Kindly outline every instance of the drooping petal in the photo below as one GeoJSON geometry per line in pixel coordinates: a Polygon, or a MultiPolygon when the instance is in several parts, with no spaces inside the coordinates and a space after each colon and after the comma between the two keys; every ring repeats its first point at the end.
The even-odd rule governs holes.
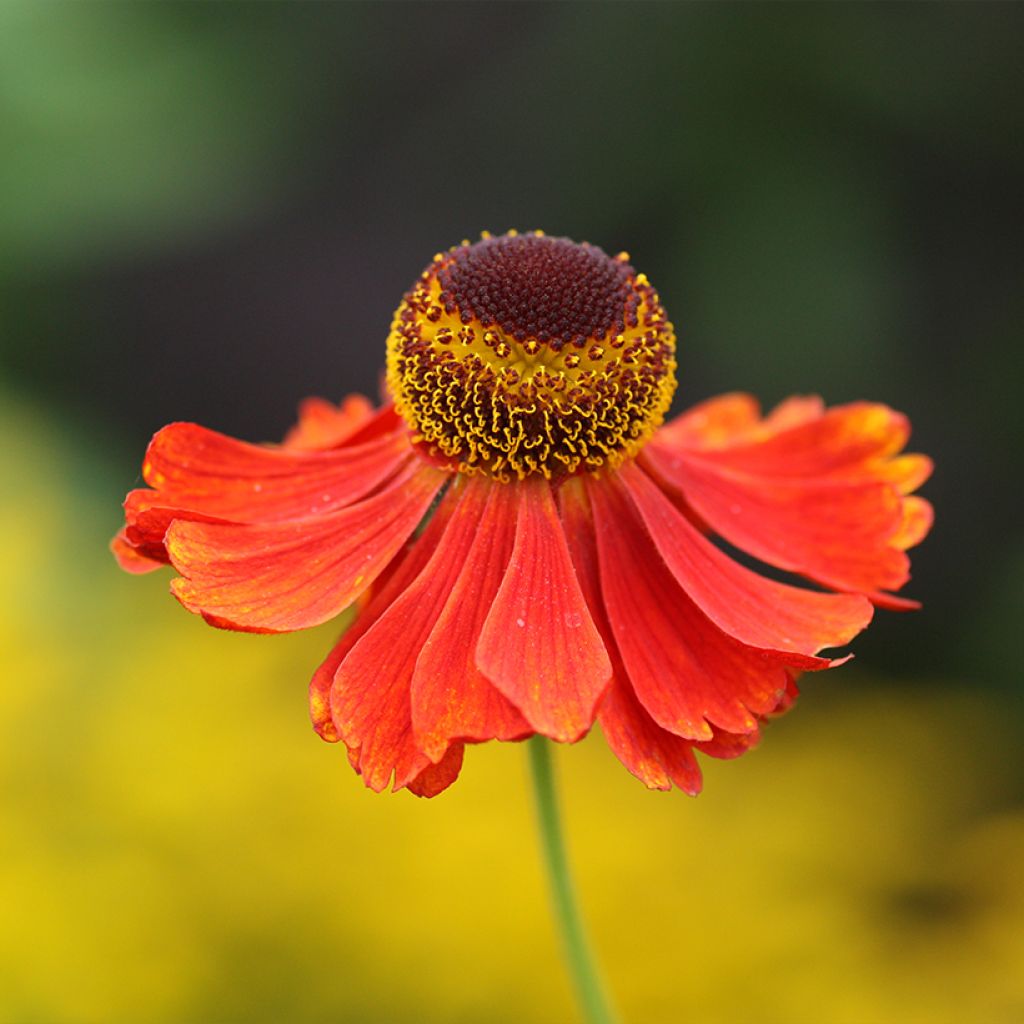
{"type": "Polygon", "coordinates": [[[405,551],[399,553],[388,568],[381,574],[367,593],[372,595],[365,607],[361,608],[355,620],[342,635],[326,658],[313,675],[309,689],[310,716],[316,732],[328,742],[337,742],[341,737],[331,715],[330,694],[337,669],[354,645],[417,577],[432,556],[443,533],[454,505],[454,496],[447,492],[431,516],[423,532],[407,544],[405,551]]]}
{"type": "MultiPolygon", "coordinates": [[[[357,641],[337,669],[331,691],[331,710],[334,723],[345,744],[359,749],[359,769],[367,786],[377,791],[384,789],[394,775],[394,788],[402,788],[423,771],[429,759],[416,741],[412,724],[411,683],[418,655],[446,604],[474,540],[486,503],[488,482],[458,480],[445,498],[455,504],[441,537],[425,567],[357,641]]],[[[440,760],[447,746],[442,746],[435,759],[440,760]]]]}
{"type": "Polygon", "coordinates": [[[794,661],[804,665],[808,659],[799,655],[782,655],[751,648],[726,635],[698,609],[676,582],[614,478],[587,477],[586,484],[595,522],[602,592],[611,628],[630,680],[641,703],[659,725],[682,738],[705,741],[712,739],[712,724],[731,733],[744,734],[757,730],[757,716],[772,712],[788,685],[785,665],[794,661]]]}
{"type": "Polygon", "coordinates": [[[288,433],[282,443],[285,448],[302,451],[318,451],[330,449],[343,443],[374,417],[373,404],[365,396],[354,394],[348,396],[337,406],[321,398],[316,397],[308,398],[300,403],[297,423],[288,433]]]}
{"type": "Polygon", "coordinates": [[[408,790],[418,796],[428,798],[436,796],[450,786],[457,778],[461,770],[464,756],[464,745],[460,743],[451,746],[438,764],[428,763],[424,769],[407,784],[408,790]]]}
{"type": "Polygon", "coordinates": [[[777,478],[737,471],[714,464],[706,453],[671,452],[651,444],[642,458],[659,479],[677,488],[705,523],[735,546],[776,567],[801,574],[840,590],[863,592],[901,587],[909,576],[909,561],[904,553],[890,543],[902,519],[900,495],[889,483],[777,478]]]}
{"type": "Polygon", "coordinates": [[[812,656],[822,649],[844,645],[866,626],[872,615],[872,604],[861,596],[817,593],[769,580],[736,563],[696,530],[654,483],[635,463],[621,467],[618,477],[639,512],[658,551],[679,584],[707,617],[728,635],[752,647],[812,656]]]}
{"type": "MultiPolygon", "coordinates": [[[[744,734],[733,734],[712,725],[710,740],[689,741],[670,733],[657,724],[636,698],[613,639],[607,634],[608,626],[600,595],[599,571],[593,524],[582,481],[573,479],[559,489],[559,503],[573,561],[596,623],[601,631],[613,663],[613,679],[599,707],[598,720],[611,750],[631,773],[651,789],[668,789],[674,784],[691,795],[696,795],[702,787],[702,776],[693,752],[698,751],[712,757],[729,759],[737,757],[755,747],[760,739],[760,728],[744,734]]],[[[794,672],[787,670],[785,686],[774,709],[765,718],[777,717],[789,708],[798,694],[794,672]]]]}
{"type": "Polygon", "coordinates": [[[210,522],[266,523],[326,514],[349,505],[370,493],[411,457],[411,450],[402,432],[395,432],[360,445],[324,452],[302,452],[248,444],[187,422],[166,426],[152,439],[143,467],[144,477],[153,489],[138,489],[130,492],[125,502],[128,538],[135,546],[159,546],[172,520],[181,519],[210,522]]]}
{"type": "Polygon", "coordinates": [[[727,760],[734,759],[748,752],[759,744],[761,737],[760,729],[744,734],[735,734],[718,729],[714,729],[712,739],[694,744],[695,748],[705,755],[718,759],[727,760]]]}
{"type": "Polygon", "coordinates": [[[476,653],[477,666],[519,710],[536,731],[560,741],[574,742],[593,724],[595,707],[610,678],[611,665],[576,578],[549,483],[544,478],[529,478],[510,485],[518,494],[516,536],[510,563],[485,621],[476,653]]]}
{"type": "Polygon", "coordinates": [[[931,472],[931,460],[915,454],[897,456],[909,437],[909,424],[905,416],[883,405],[861,402],[826,410],[816,396],[787,399],[763,419],[756,420],[756,406],[742,402],[743,396],[727,396],[699,406],[677,428],[660,430],[640,459],[670,490],[673,501],[700,529],[719,533],[730,542],[774,566],[796,572],[839,590],[860,592],[886,607],[910,605],[882,592],[899,588],[909,579],[909,561],[905,555],[900,523],[908,516],[901,497],[921,485],[931,472]]]}
{"type": "Polygon", "coordinates": [[[330,619],[354,601],[386,567],[424,515],[448,476],[434,468],[413,462],[380,492],[354,505],[325,515],[271,524],[205,523],[175,520],[166,534],[166,547],[172,563],[182,576],[172,582],[172,591],[188,610],[202,614],[215,625],[256,632],[283,632],[310,627],[330,619]]]}
{"type": "Polygon", "coordinates": [[[447,601],[417,659],[412,680],[412,718],[417,740],[427,755],[436,760],[454,738],[479,741],[495,738],[505,740],[523,737],[533,731],[520,712],[476,667],[475,651],[486,618],[505,575],[515,542],[518,503],[516,488],[473,477],[465,488],[486,499],[475,537],[447,601]]]}
{"type": "Polygon", "coordinates": [[[692,750],[693,744],[659,727],[637,700],[613,639],[601,598],[598,559],[594,534],[594,525],[582,480],[576,478],[568,481],[558,490],[558,501],[570,554],[591,614],[603,639],[613,666],[612,680],[598,707],[598,721],[610,749],[627,769],[650,789],[668,790],[674,785],[695,796],[701,789],[701,771],[692,750]]]}
{"type": "Polygon", "coordinates": [[[110,543],[110,548],[121,569],[132,574],[145,574],[161,568],[167,563],[157,558],[149,557],[129,542],[126,536],[126,532],[123,528],[115,536],[110,543]]]}
{"type": "Polygon", "coordinates": [[[694,744],[660,727],[640,704],[630,687],[616,679],[603,699],[599,714],[599,722],[607,743],[620,762],[637,778],[650,789],[669,790],[674,785],[689,795],[697,795],[702,789],[702,773],[693,751],[694,744]]]}

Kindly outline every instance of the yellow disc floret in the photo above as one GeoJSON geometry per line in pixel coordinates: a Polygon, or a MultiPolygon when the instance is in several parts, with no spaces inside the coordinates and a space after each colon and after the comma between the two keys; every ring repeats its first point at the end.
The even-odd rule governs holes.
{"type": "Polygon", "coordinates": [[[524,235],[513,232],[440,252],[405,297],[396,312],[388,342],[387,380],[396,408],[414,432],[414,441],[428,456],[464,473],[485,473],[503,481],[539,473],[550,479],[613,465],[637,453],[662,421],[675,389],[675,335],[652,285],[629,265],[625,252],[611,259],[598,247],[535,233],[524,235]]]}

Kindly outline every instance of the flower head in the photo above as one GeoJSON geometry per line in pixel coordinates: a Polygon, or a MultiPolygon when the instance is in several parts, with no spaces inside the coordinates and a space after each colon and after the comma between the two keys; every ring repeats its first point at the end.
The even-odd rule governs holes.
{"type": "Polygon", "coordinates": [[[462,473],[483,473],[503,481],[539,473],[550,479],[617,465],[637,453],[661,422],[675,389],[675,335],[652,285],[629,265],[626,252],[612,259],[596,247],[538,233],[490,237],[438,254],[399,306],[388,342],[388,388],[423,452],[462,473]]]}
{"type": "Polygon", "coordinates": [[[882,405],[860,402],[827,410],[817,398],[791,398],[764,417],[751,397],[735,393],[704,403],[661,426],[675,387],[675,335],[655,290],[627,261],[564,239],[510,233],[439,253],[401,301],[387,343],[388,403],[377,411],[363,398],[303,403],[297,426],[279,447],[247,444],[192,424],[174,423],[153,437],[142,469],[147,485],[126,498],[126,526],[112,544],[122,567],[139,573],[170,563],[178,573],[171,590],[184,606],[219,627],[258,632],[286,632],[322,623],[356,602],[359,614],[312,678],[312,722],[322,738],[342,742],[367,785],[433,795],[451,783],[460,771],[465,743],[541,735],[573,743],[598,722],[613,752],[648,787],[700,790],[696,752],[732,758],[756,744],[764,721],[790,707],[799,673],[840,663],[820,652],[845,646],[871,619],[873,606],[915,607],[894,594],[910,577],[906,550],[924,537],[932,521],[929,503],[910,495],[931,472],[925,456],[900,454],[910,433],[906,418],[882,405]],[[715,539],[827,589],[812,589],[768,578],[732,560],[715,539]]]}

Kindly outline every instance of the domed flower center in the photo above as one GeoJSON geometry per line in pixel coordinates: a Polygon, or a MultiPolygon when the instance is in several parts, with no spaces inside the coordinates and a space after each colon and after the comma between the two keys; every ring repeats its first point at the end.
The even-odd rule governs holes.
{"type": "Polygon", "coordinates": [[[611,258],[597,247],[537,233],[521,236],[513,232],[438,253],[397,309],[388,342],[387,382],[399,413],[406,419],[425,454],[464,473],[485,473],[504,481],[540,472],[549,479],[617,464],[636,453],[662,421],[675,388],[675,335],[652,285],[629,265],[627,253],[611,258]]]}

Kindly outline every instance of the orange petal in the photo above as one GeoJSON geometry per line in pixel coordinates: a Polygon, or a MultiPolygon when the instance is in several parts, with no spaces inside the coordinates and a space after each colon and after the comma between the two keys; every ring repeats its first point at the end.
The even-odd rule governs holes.
{"type": "Polygon", "coordinates": [[[368,398],[358,394],[347,396],[338,406],[315,396],[300,403],[297,423],[284,438],[283,447],[295,450],[315,451],[333,448],[345,442],[359,429],[364,426],[373,418],[374,408],[368,398]]]}
{"type": "Polygon", "coordinates": [[[831,474],[831,479],[871,479],[890,483],[903,495],[909,494],[918,488],[931,476],[933,469],[932,459],[924,455],[913,453],[890,458],[881,458],[862,465],[853,466],[845,474],[835,473],[831,474]]]}
{"type": "Polygon", "coordinates": [[[166,534],[166,547],[172,563],[183,577],[172,582],[172,591],[189,611],[202,613],[217,626],[257,632],[284,632],[313,626],[332,618],[359,596],[388,564],[424,516],[433,499],[448,477],[439,471],[413,461],[381,492],[359,503],[326,515],[274,524],[205,523],[175,520],[166,534]]]}
{"type": "Polygon", "coordinates": [[[750,733],[757,729],[757,717],[775,709],[788,683],[783,657],[747,647],[726,635],[705,616],[677,584],[624,496],[609,480],[587,477],[586,485],[593,512],[600,567],[601,588],[611,628],[636,695],[656,723],[676,735],[693,740],[711,740],[713,725],[733,733],[750,733]]]}
{"type": "Polygon", "coordinates": [[[612,662],[613,678],[599,706],[598,721],[609,748],[629,772],[651,789],[670,790],[673,784],[690,795],[696,795],[702,789],[702,773],[693,752],[693,743],[663,729],[651,717],[637,698],[611,633],[601,595],[599,565],[593,520],[583,481],[578,478],[566,482],[559,490],[558,497],[569,549],[583,590],[612,662]]]}
{"type": "Polygon", "coordinates": [[[513,487],[473,478],[466,487],[486,496],[486,503],[471,547],[444,608],[418,656],[412,679],[412,719],[418,742],[426,754],[436,761],[454,738],[481,741],[494,738],[504,740],[524,737],[533,730],[517,709],[477,668],[474,655],[483,625],[505,575],[512,552],[516,533],[517,495],[513,487]]]}
{"type": "Polygon", "coordinates": [[[695,744],[695,748],[708,756],[724,760],[730,760],[741,756],[757,746],[761,738],[760,729],[746,734],[734,734],[718,729],[714,729],[712,739],[695,744]]]}
{"type": "Polygon", "coordinates": [[[436,796],[447,788],[457,779],[462,767],[464,752],[464,745],[460,743],[450,747],[440,762],[436,764],[430,763],[414,778],[407,785],[408,790],[417,796],[428,798],[436,796]]]}
{"type": "Polygon", "coordinates": [[[397,469],[412,452],[403,434],[396,432],[359,445],[327,452],[297,452],[248,444],[193,424],[177,423],[161,429],[150,444],[143,467],[144,476],[154,489],[133,490],[124,501],[130,539],[139,545],[160,545],[172,519],[212,522],[258,523],[279,521],[329,513],[349,505],[368,494],[397,469]]]}
{"type": "Polygon", "coordinates": [[[759,404],[752,395],[741,393],[730,393],[700,403],[666,423],[657,433],[658,441],[668,446],[679,446],[695,448],[717,447],[731,443],[756,428],[760,420],[759,404]]]}
{"type": "Polygon", "coordinates": [[[644,460],[661,480],[680,490],[687,502],[714,531],[744,551],[776,567],[799,573],[841,590],[868,592],[878,589],[898,589],[909,577],[909,559],[889,542],[902,520],[900,496],[890,484],[873,482],[849,483],[818,479],[756,475],[719,466],[705,453],[670,452],[652,444],[644,454],[644,460]]]}
{"type": "Polygon", "coordinates": [[[692,750],[692,744],[658,726],[637,700],[613,639],[601,598],[599,571],[593,520],[582,480],[575,478],[568,481],[559,489],[558,499],[568,545],[577,576],[612,663],[613,678],[598,707],[598,721],[608,746],[627,769],[650,789],[669,790],[673,784],[693,796],[701,790],[701,771],[692,750]]]}
{"type": "MultiPolygon", "coordinates": [[[[425,567],[357,641],[337,669],[331,691],[331,716],[346,745],[359,748],[359,768],[366,785],[378,792],[386,787],[394,774],[394,789],[402,788],[423,771],[429,759],[417,743],[413,731],[410,689],[416,660],[448,600],[477,533],[490,485],[487,480],[462,480],[452,485],[454,507],[441,537],[425,567]]],[[[446,749],[443,745],[436,755],[439,761],[446,749]]]]}
{"type": "Polygon", "coordinates": [[[870,592],[865,595],[870,599],[875,606],[891,611],[903,612],[920,610],[922,604],[918,601],[897,596],[883,592],[870,592]]]}
{"type": "Polygon", "coordinates": [[[580,738],[593,724],[596,703],[610,680],[611,663],[588,609],[573,568],[549,482],[543,479],[530,478],[507,486],[515,489],[518,499],[516,538],[509,566],[483,626],[476,654],[477,666],[520,711],[535,730],[556,740],[571,742],[580,738]]]}
{"type": "Polygon", "coordinates": [[[129,542],[126,536],[126,532],[124,528],[110,541],[110,549],[122,570],[134,574],[145,574],[163,567],[168,563],[155,558],[149,557],[129,542]]]}
{"type": "Polygon", "coordinates": [[[821,416],[757,439],[742,442],[703,454],[718,467],[771,478],[820,478],[835,473],[848,473],[851,467],[894,454],[903,448],[909,435],[909,425],[906,417],[883,405],[871,403],[854,403],[830,409],[821,416]]]}
{"type": "Polygon", "coordinates": [[[765,433],[772,433],[805,423],[820,418],[825,412],[824,402],[818,395],[792,396],[779,403],[763,420],[760,429],[765,433]]]}
{"type": "Polygon", "coordinates": [[[658,551],[683,590],[721,630],[750,647],[814,656],[821,649],[845,645],[867,625],[872,615],[871,603],[861,596],[829,594],[808,591],[767,579],[733,561],[696,530],[652,481],[635,463],[623,466],[617,475],[637,508],[658,551]]]}
{"type": "Polygon", "coordinates": [[[902,521],[896,532],[890,539],[890,544],[904,550],[919,544],[930,530],[933,523],[934,513],[930,502],[918,496],[907,496],[902,503],[902,521]]]}
{"type": "Polygon", "coordinates": [[[629,686],[616,679],[601,703],[599,722],[609,748],[627,769],[650,789],[669,790],[674,785],[689,795],[697,795],[702,789],[702,774],[693,751],[693,744],[658,726],[639,702],[629,686]]]}
{"type": "MultiPolygon", "coordinates": [[[[331,716],[330,694],[338,667],[355,644],[418,576],[433,554],[442,536],[455,503],[451,488],[440,502],[419,537],[409,542],[404,552],[399,553],[366,593],[371,596],[312,677],[309,689],[310,716],[317,733],[328,742],[336,742],[342,738],[331,716]]],[[[353,767],[358,768],[358,757],[353,767]]]]}

